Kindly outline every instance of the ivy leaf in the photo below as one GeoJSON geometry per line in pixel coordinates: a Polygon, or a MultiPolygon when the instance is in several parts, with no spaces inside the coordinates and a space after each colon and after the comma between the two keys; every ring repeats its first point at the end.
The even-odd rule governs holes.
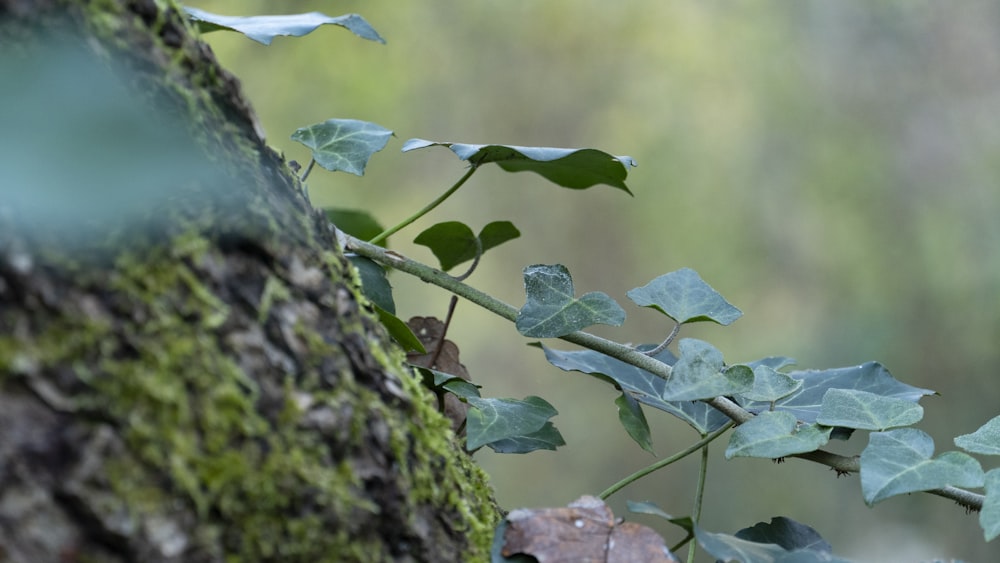
{"type": "Polygon", "coordinates": [[[983,505],[979,518],[980,524],[984,531],[984,536],[986,541],[991,541],[1000,535],[1000,469],[994,469],[986,473],[984,486],[985,488],[985,497],[983,505]]]}
{"type": "Polygon", "coordinates": [[[555,451],[559,446],[565,445],[565,441],[561,434],[551,422],[546,422],[539,430],[529,434],[495,441],[485,445],[497,453],[508,454],[522,454],[542,449],[555,451]]]}
{"type": "Polygon", "coordinates": [[[800,425],[793,414],[782,411],[766,411],[757,415],[752,419],[736,428],[731,436],[724,456],[728,459],[735,457],[754,457],[775,459],[794,454],[815,451],[828,442],[832,428],[813,425],[800,425]]]}
{"type": "Polygon", "coordinates": [[[627,296],[638,305],[644,307],[651,307],[662,312],[680,324],[703,321],[710,321],[727,326],[742,316],[742,311],[729,303],[693,270],[688,268],[684,268],[658,277],[642,287],[633,289],[627,292],[627,296]]]}
{"type": "MultiPolygon", "coordinates": [[[[641,403],[674,415],[689,424],[700,433],[706,434],[720,428],[728,422],[729,418],[706,403],[694,401],[669,402],[661,398],[668,381],[651,373],[601,353],[590,350],[568,351],[554,350],[539,343],[535,346],[542,348],[548,361],[553,365],[565,371],[575,371],[584,373],[611,384],[621,391],[627,392],[641,403]]],[[[653,357],[669,365],[673,365],[677,360],[668,349],[653,357]]],[[[650,350],[654,345],[643,345],[636,348],[640,350],[650,350]]]]}
{"type": "Polygon", "coordinates": [[[824,425],[869,430],[886,430],[892,428],[912,425],[923,418],[923,407],[908,400],[891,397],[887,397],[864,391],[831,388],[824,395],[816,421],[824,425]]]}
{"type": "Polygon", "coordinates": [[[934,447],[932,438],[922,431],[912,428],[902,428],[883,432],[875,432],[870,435],[869,444],[861,454],[861,484],[864,500],[870,506],[892,496],[914,492],[936,489],[948,485],[970,487],[982,487],[984,483],[984,473],[978,461],[966,454],[958,452],[946,452],[932,459],[934,447]]]}
{"type": "Polygon", "coordinates": [[[629,394],[626,392],[620,395],[615,401],[618,411],[619,421],[632,439],[644,450],[655,455],[652,449],[650,430],[640,404],[629,394]]]}
{"type": "Polygon", "coordinates": [[[769,523],[760,522],[751,527],[742,529],[734,535],[739,538],[760,543],[772,543],[780,546],[787,550],[803,549],[821,553],[832,553],[832,547],[815,529],[788,518],[779,516],[772,518],[769,523]]]}
{"type": "Polygon", "coordinates": [[[787,549],[775,543],[761,543],[726,534],[707,532],[696,526],[695,531],[697,539],[703,549],[718,560],[726,562],[735,561],[742,563],[849,563],[849,561],[834,556],[820,548],[805,548],[787,549]]]}
{"type": "Polygon", "coordinates": [[[497,221],[487,224],[478,235],[473,234],[472,229],[459,221],[451,221],[436,224],[420,233],[413,241],[417,244],[427,246],[439,260],[442,270],[446,271],[464,262],[475,259],[478,250],[485,251],[520,236],[520,232],[508,221],[497,221]]]}
{"type": "Polygon", "coordinates": [[[489,443],[510,438],[529,435],[541,429],[551,417],[559,413],[545,400],[535,396],[529,396],[523,400],[490,398],[484,399],[471,397],[467,399],[472,407],[467,414],[467,449],[474,450],[489,443]]]}
{"type": "Polygon", "coordinates": [[[480,386],[474,384],[458,375],[452,374],[418,365],[409,364],[423,375],[425,385],[433,389],[443,389],[461,398],[477,397],[481,397],[479,390],[480,386]]]}
{"type": "Polygon", "coordinates": [[[299,14],[254,16],[245,17],[220,15],[189,7],[183,8],[202,33],[220,30],[236,31],[257,42],[268,45],[278,36],[303,36],[323,25],[331,24],[344,27],[359,37],[385,44],[384,40],[365,19],[355,13],[333,17],[317,12],[299,14]]]}
{"type": "Polygon", "coordinates": [[[326,121],[298,129],[292,134],[291,139],[301,143],[310,149],[317,164],[330,171],[344,171],[362,177],[366,166],[372,155],[385,147],[393,132],[379,125],[369,122],[350,119],[331,119],[326,121]]]}
{"type": "Polygon", "coordinates": [[[1000,455],[1000,415],[989,421],[978,429],[973,433],[956,437],[954,440],[955,445],[968,452],[991,455],[1000,455]]]}
{"type": "Polygon", "coordinates": [[[395,306],[391,286],[386,275],[385,269],[379,264],[368,258],[356,255],[351,255],[347,258],[357,270],[360,278],[362,291],[365,297],[375,305],[390,314],[395,314],[395,306]]]}
{"type": "MultiPolygon", "coordinates": [[[[798,390],[774,403],[774,409],[788,411],[795,415],[798,420],[809,423],[815,422],[820,411],[825,393],[831,388],[860,390],[886,397],[892,397],[916,403],[922,396],[934,394],[934,391],[919,388],[905,384],[893,378],[885,367],[875,362],[870,362],[858,366],[820,370],[793,371],[787,374],[793,378],[802,381],[803,385],[798,390]]],[[[771,402],[745,401],[739,397],[741,406],[754,413],[771,409],[771,402]]]]}
{"type": "MultiPolygon", "coordinates": [[[[370,240],[385,230],[372,215],[366,211],[337,208],[325,208],[324,211],[330,221],[341,231],[361,240],[370,240]]],[[[386,242],[382,240],[382,245],[385,246],[386,242]]]]}
{"type": "Polygon", "coordinates": [[[601,292],[587,293],[578,299],[574,297],[574,290],[572,278],[564,265],[532,265],[524,269],[524,282],[527,296],[526,303],[519,311],[516,320],[516,328],[523,336],[546,338],[563,336],[598,323],[619,326],[624,322],[625,312],[611,297],[601,292]]]}
{"type": "Polygon", "coordinates": [[[674,366],[662,398],[669,401],[709,399],[720,396],[734,395],[753,389],[753,371],[745,365],[725,367],[722,354],[710,344],[700,340],[687,338],[680,341],[678,347],[681,356],[674,366]]]}
{"type": "Polygon", "coordinates": [[[421,353],[427,353],[419,339],[415,336],[406,323],[391,313],[375,305],[375,310],[379,317],[380,322],[387,330],[390,336],[394,339],[402,346],[405,351],[415,351],[421,353]]]}
{"type": "Polygon", "coordinates": [[[507,172],[533,171],[559,186],[574,189],[583,189],[600,184],[612,186],[631,194],[624,181],[630,167],[636,167],[635,161],[629,156],[614,156],[595,149],[531,147],[508,145],[480,145],[430,141],[422,139],[409,139],[403,146],[403,152],[434,146],[446,146],[462,160],[466,160],[476,166],[493,162],[507,172]]]}
{"type": "Polygon", "coordinates": [[[802,387],[803,382],[783,373],[777,371],[768,365],[759,364],[753,367],[754,380],[752,389],[742,394],[743,398],[754,401],[772,402],[787,396],[802,387]]]}

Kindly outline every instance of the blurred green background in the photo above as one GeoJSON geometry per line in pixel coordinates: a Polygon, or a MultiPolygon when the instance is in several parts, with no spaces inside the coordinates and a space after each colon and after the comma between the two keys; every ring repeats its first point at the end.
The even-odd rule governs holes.
{"type": "MultiPolygon", "coordinates": [[[[670,328],[662,315],[632,306],[624,292],[668,271],[690,266],[746,314],[731,327],[703,326],[681,332],[713,342],[732,363],[773,355],[794,356],[801,367],[818,368],[882,361],[898,379],[942,394],[922,400],[927,414],[918,427],[934,436],[938,452],[954,448],[951,438],[974,430],[1000,411],[1000,109],[1000,3],[854,0],[751,1],[437,0],[299,1],[192,1],[193,6],[231,16],[319,10],[331,15],[359,12],[388,40],[387,46],[361,40],[341,28],[327,27],[301,39],[278,38],[270,48],[222,31],[207,36],[221,62],[240,78],[274,146],[305,165],[309,152],[288,138],[296,128],[334,117],[370,120],[394,130],[398,138],[374,157],[364,178],[315,170],[308,183],[314,204],[370,209],[388,226],[436,197],[464,172],[464,166],[445,148],[400,154],[401,142],[412,137],[461,142],[597,148],[637,159],[628,181],[635,198],[604,186],[577,193],[548,184],[535,175],[484,168],[452,200],[390,242],[395,250],[432,263],[430,252],[408,241],[437,221],[461,219],[477,230],[490,220],[512,220],[525,236],[489,253],[470,282],[519,307],[523,303],[521,268],[532,263],[564,263],[573,273],[578,292],[603,290],[618,300],[630,314],[625,327],[596,331],[624,342],[658,342],[670,328]]],[[[1000,545],[985,544],[975,516],[938,497],[916,494],[865,507],[856,476],[837,479],[833,472],[804,461],[724,460],[717,444],[709,466],[704,528],[729,532],[781,514],[817,528],[840,555],[864,562],[952,559],[1000,561],[1000,545]]],[[[451,331],[485,396],[543,395],[561,411],[555,421],[569,443],[563,449],[517,457],[478,452],[503,506],[558,506],[603,488],[657,459],[639,449],[618,425],[612,389],[592,379],[552,368],[508,323],[463,302],[451,331]]],[[[615,513],[625,516],[624,499],[651,500],[676,516],[690,513],[698,462],[691,458],[613,496],[615,513]]],[[[393,276],[400,315],[445,315],[448,295],[398,274],[393,276]]],[[[693,430],[665,414],[649,410],[656,453],[664,457],[698,439],[693,430]]],[[[831,450],[853,455],[867,442],[861,433],[831,450]]],[[[641,515],[630,517],[663,530],[671,544],[678,534],[641,515]]]]}

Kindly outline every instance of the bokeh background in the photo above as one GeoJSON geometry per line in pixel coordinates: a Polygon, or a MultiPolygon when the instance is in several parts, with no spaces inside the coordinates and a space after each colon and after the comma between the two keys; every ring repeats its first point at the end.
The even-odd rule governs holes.
{"type": "MultiPolygon", "coordinates": [[[[222,62],[240,78],[274,146],[304,164],[309,152],[288,138],[296,128],[334,117],[370,120],[394,130],[398,138],[373,159],[364,178],[315,170],[308,183],[314,204],[367,209],[391,225],[437,196],[465,171],[446,148],[400,153],[401,142],[413,137],[460,142],[596,148],[638,160],[627,181],[635,196],[602,186],[579,192],[558,188],[531,174],[484,168],[446,204],[390,241],[396,251],[433,263],[430,253],[408,241],[437,221],[462,220],[477,230],[490,220],[512,220],[524,237],[490,252],[470,282],[519,307],[523,303],[521,268],[538,262],[567,264],[579,292],[602,290],[619,300],[630,315],[624,327],[595,331],[616,340],[639,343],[661,340],[670,327],[663,316],[631,305],[624,292],[679,267],[691,267],[746,314],[731,327],[703,326],[681,332],[711,341],[734,363],[776,354],[795,357],[801,367],[823,369],[881,360],[899,380],[941,392],[923,400],[927,415],[918,427],[934,436],[938,452],[953,448],[952,437],[973,431],[1000,409],[1000,3],[842,0],[763,1],[555,0],[315,1],[191,0],[191,6],[229,15],[307,12],[360,13],[388,40],[387,46],[365,41],[332,26],[302,38],[279,38],[269,48],[223,31],[206,36],[222,62]]],[[[844,477],[805,461],[724,460],[716,444],[709,465],[704,528],[728,533],[781,514],[818,528],[838,555],[862,562],[923,561],[942,558],[1000,561],[1000,544],[985,544],[975,516],[936,496],[914,494],[865,507],[856,476],[844,477]]],[[[558,451],[516,456],[477,453],[505,507],[561,506],[583,494],[596,492],[657,459],[635,446],[618,424],[612,388],[590,378],[553,369],[508,323],[463,302],[452,331],[468,368],[487,396],[542,395],[560,409],[555,421],[569,443],[558,451]]],[[[691,458],[632,485],[611,499],[617,514],[625,516],[624,499],[651,500],[676,516],[690,513],[698,462],[691,458]]],[[[448,296],[436,289],[394,274],[400,316],[445,314],[448,296]]],[[[666,456],[698,439],[691,429],[665,414],[648,410],[657,455],[666,456]]],[[[862,434],[830,448],[849,455],[861,451],[867,439],[862,434]]],[[[679,535],[646,516],[630,517],[659,528],[671,544],[679,535]]]]}

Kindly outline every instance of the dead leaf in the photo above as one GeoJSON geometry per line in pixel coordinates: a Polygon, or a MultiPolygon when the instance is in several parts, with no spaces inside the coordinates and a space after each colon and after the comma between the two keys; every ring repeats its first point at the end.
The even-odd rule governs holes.
{"type": "MultiPolygon", "coordinates": [[[[449,340],[443,340],[445,326],[443,322],[434,317],[411,317],[406,324],[422,343],[427,353],[423,354],[411,352],[406,355],[408,363],[418,366],[433,369],[459,377],[467,381],[471,381],[471,377],[463,364],[459,360],[459,350],[456,344],[449,340]]],[[[447,393],[444,397],[444,407],[443,412],[452,422],[452,429],[457,433],[464,424],[469,406],[451,393],[447,393]]]]}
{"type": "Polygon", "coordinates": [[[592,496],[584,496],[563,508],[539,509],[517,509],[508,514],[502,554],[505,558],[519,553],[532,556],[540,563],[677,563],[661,537],[652,529],[636,523],[627,522],[616,524],[611,509],[601,500],[592,496]]]}

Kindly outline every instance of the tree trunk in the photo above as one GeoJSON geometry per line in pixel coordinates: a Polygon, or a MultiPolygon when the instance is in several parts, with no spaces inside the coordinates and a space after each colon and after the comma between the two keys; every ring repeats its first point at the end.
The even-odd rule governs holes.
{"type": "Polygon", "coordinates": [[[499,515],[484,477],[459,444],[357,290],[356,279],[323,215],[312,209],[283,158],[265,145],[236,80],[219,68],[208,47],[194,39],[185,18],[171,2],[148,0],[0,0],[0,562],[93,561],[483,561],[499,515]]]}

